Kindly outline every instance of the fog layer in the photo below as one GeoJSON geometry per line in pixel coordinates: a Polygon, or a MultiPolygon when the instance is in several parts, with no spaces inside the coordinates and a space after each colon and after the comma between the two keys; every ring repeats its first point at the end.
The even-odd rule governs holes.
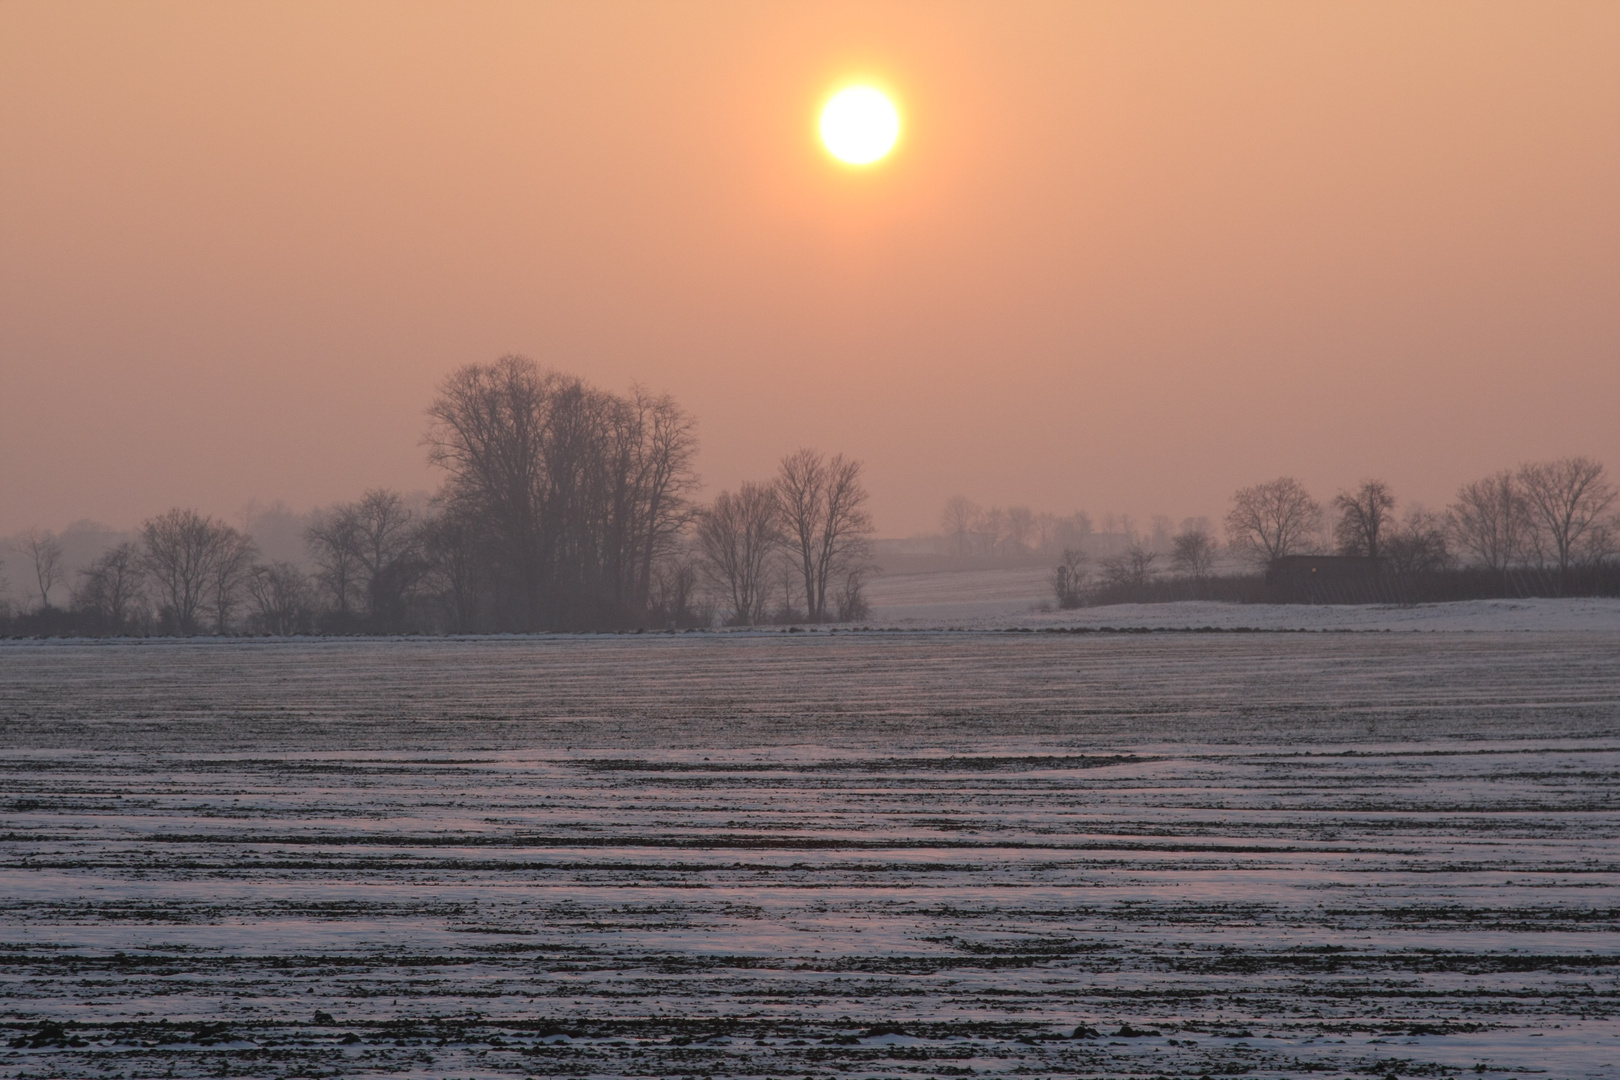
{"type": "Polygon", "coordinates": [[[89,516],[124,528],[176,504],[232,515],[251,497],[307,509],[380,485],[407,491],[436,487],[419,441],[434,388],[454,368],[517,351],[617,390],[636,382],[674,394],[697,419],[704,490],[733,487],[800,445],[836,446],[867,463],[876,527],[887,536],[929,530],[952,493],[991,503],[1218,516],[1235,487],[1287,473],[1330,492],[1379,475],[1416,501],[1443,505],[1463,476],[1570,453],[1620,459],[1620,199],[1620,7],[1600,5],[771,5],[402,7],[397,5],[89,6],[13,3],[0,8],[0,534],[89,516]],[[814,110],[828,90],[855,74],[878,78],[896,94],[907,126],[893,159],[865,173],[833,167],[814,141],[814,110]]]}

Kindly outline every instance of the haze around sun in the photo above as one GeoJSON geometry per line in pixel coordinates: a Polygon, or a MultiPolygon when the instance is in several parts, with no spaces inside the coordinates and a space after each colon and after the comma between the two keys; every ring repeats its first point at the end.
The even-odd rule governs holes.
{"type": "Polygon", "coordinates": [[[900,134],[900,118],[898,110],[886,94],[870,86],[856,85],[839,90],[826,103],[820,116],[820,132],[824,145],[835,158],[852,165],[867,165],[879,161],[890,153],[900,134]]]}

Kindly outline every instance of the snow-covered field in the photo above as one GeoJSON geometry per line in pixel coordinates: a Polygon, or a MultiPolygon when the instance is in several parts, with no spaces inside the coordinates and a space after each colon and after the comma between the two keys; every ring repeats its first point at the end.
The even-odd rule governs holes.
{"type": "Polygon", "coordinates": [[[1487,600],[1410,606],[1286,605],[1197,602],[1114,605],[1070,611],[1052,610],[1047,568],[1021,567],[965,571],[880,575],[873,578],[867,590],[872,607],[870,625],[914,629],[937,628],[990,629],[1077,627],[1082,628],[1327,630],[1540,631],[1620,631],[1620,599],[1557,599],[1487,600]]]}
{"type": "Polygon", "coordinates": [[[1249,634],[758,633],[401,641],[0,643],[0,1024],[0,1076],[1075,1076],[1326,1075],[1614,1077],[1620,1068],[1620,631],[1537,626],[1541,633],[1249,634]]]}

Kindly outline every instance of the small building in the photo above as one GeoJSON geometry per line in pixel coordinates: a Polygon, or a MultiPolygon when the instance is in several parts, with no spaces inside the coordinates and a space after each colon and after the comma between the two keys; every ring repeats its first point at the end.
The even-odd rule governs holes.
{"type": "Polygon", "coordinates": [[[1265,574],[1266,591],[1272,602],[1323,604],[1353,604],[1394,602],[1395,591],[1386,573],[1386,561],[1379,557],[1328,555],[1291,555],[1272,560],[1265,574]]]}

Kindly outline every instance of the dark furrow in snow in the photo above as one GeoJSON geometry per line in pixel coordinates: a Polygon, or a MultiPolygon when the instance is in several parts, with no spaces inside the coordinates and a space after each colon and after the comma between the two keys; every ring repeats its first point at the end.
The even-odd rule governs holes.
{"type": "Polygon", "coordinates": [[[1620,638],[1600,635],[842,635],[0,646],[0,1076],[1042,1076],[1361,1075],[1614,1077],[1620,1040],[1620,638]]]}

